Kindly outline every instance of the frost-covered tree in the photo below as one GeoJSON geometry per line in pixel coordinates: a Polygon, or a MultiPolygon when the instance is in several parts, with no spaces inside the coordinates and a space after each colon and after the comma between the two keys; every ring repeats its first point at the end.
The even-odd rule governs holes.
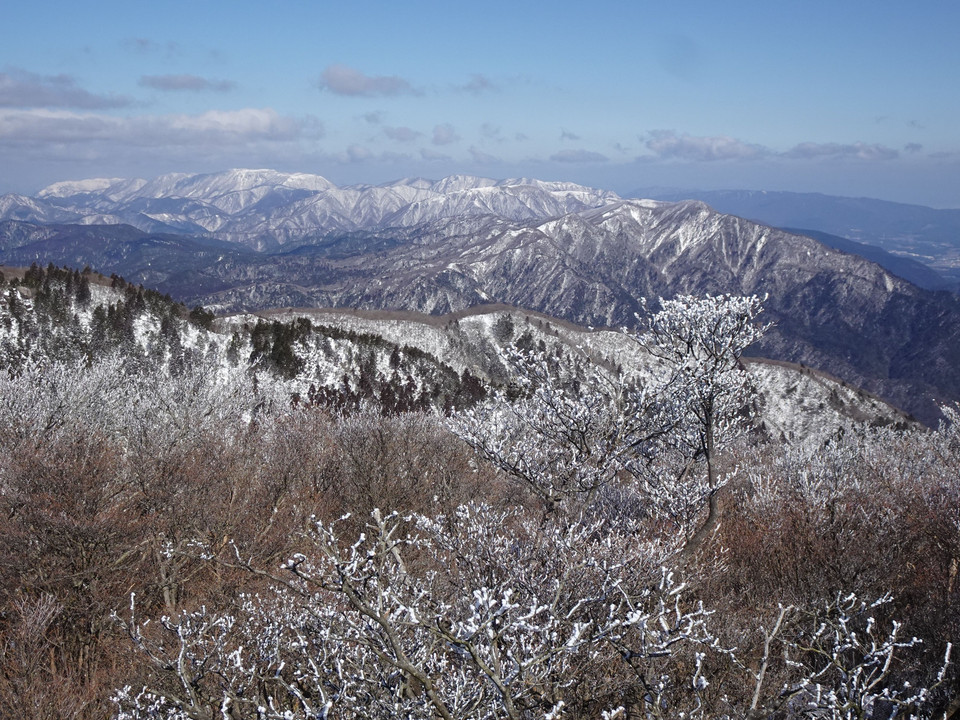
{"type": "Polygon", "coordinates": [[[702,460],[707,469],[699,484],[708,506],[707,518],[690,539],[683,553],[688,557],[714,532],[720,520],[718,492],[723,484],[718,468],[719,455],[729,441],[737,436],[751,416],[750,404],[754,391],[748,375],[740,362],[743,352],[760,339],[768,326],[760,325],[757,319],[762,310],[762,300],[755,296],[679,296],[670,300],[661,300],[661,309],[650,317],[647,330],[638,337],[638,342],[654,357],[661,361],[665,374],[660,381],[659,398],[674,421],[675,431],[670,438],[687,458],[693,461],[702,460]]]}
{"type": "Polygon", "coordinates": [[[237,554],[221,561],[269,582],[262,592],[243,596],[230,612],[201,607],[149,622],[132,613],[122,621],[132,640],[153,666],[153,679],[142,687],[122,689],[116,697],[120,718],[266,718],[275,719],[400,717],[474,720],[595,717],[652,718],[762,717],[851,719],[928,718],[933,689],[945,681],[950,651],[948,643],[938,676],[914,685],[904,681],[902,657],[921,641],[903,637],[902,626],[882,612],[890,598],[868,603],[852,595],[810,605],[782,607],[758,657],[723,647],[717,632],[718,619],[664,563],[675,550],[606,521],[541,520],[519,511],[477,505],[461,507],[453,518],[374,514],[359,536],[343,530],[342,522],[313,524],[309,551],[293,554],[277,568],[260,568],[237,554]],[[728,698],[723,685],[752,688],[728,698]]]}
{"type": "Polygon", "coordinates": [[[580,354],[543,351],[525,351],[510,347],[505,353],[505,359],[515,372],[515,386],[492,397],[486,402],[452,417],[450,425],[454,432],[495,465],[521,481],[551,509],[594,499],[599,492],[614,481],[618,473],[641,448],[647,446],[668,430],[651,417],[651,399],[644,387],[630,383],[624,376],[610,373],[580,354]]]}
{"type": "Polygon", "coordinates": [[[904,637],[902,623],[884,616],[892,600],[890,594],[868,602],[853,593],[805,607],[781,606],[775,623],[764,635],[763,651],[756,669],[749,671],[754,690],[746,718],[786,717],[825,720],[856,720],[903,717],[917,720],[930,717],[930,702],[933,691],[944,683],[951,661],[952,643],[947,640],[938,673],[926,683],[914,684],[903,678],[904,656],[922,646],[923,641],[916,637],[904,637]],[[778,661],[782,666],[782,686],[771,691],[763,686],[769,681],[768,672],[778,661]]]}
{"type": "Polygon", "coordinates": [[[741,364],[742,353],[760,339],[767,327],[756,322],[762,308],[759,297],[708,296],[683,296],[661,301],[661,309],[650,317],[646,331],[638,336],[638,341],[651,355],[659,360],[667,375],[659,380],[661,401],[669,404],[667,410],[675,416],[676,442],[684,444],[693,457],[703,459],[707,465],[710,487],[717,487],[720,481],[716,466],[717,454],[742,425],[742,416],[753,392],[748,375],[741,364]]]}
{"type": "MultiPolygon", "coordinates": [[[[902,625],[894,620],[886,630],[877,616],[878,611],[892,599],[888,595],[870,603],[851,595],[837,598],[810,612],[802,619],[809,625],[787,646],[788,662],[799,670],[799,679],[782,691],[781,697],[798,717],[838,720],[899,716],[917,718],[925,716],[920,712],[932,689],[926,686],[914,687],[907,680],[895,685],[892,678],[898,653],[920,645],[922,641],[916,637],[902,638],[902,625]]],[[[932,687],[943,681],[950,660],[952,645],[947,641],[942,668],[932,687]]]]}
{"type": "MultiPolygon", "coordinates": [[[[460,433],[506,473],[498,473],[444,429],[440,416],[403,413],[386,417],[372,404],[343,415],[290,399],[290,381],[264,370],[255,381],[243,359],[251,347],[239,329],[231,363],[219,357],[225,344],[174,313],[150,319],[150,294],[126,287],[123,308],[138,308],[133,328],[144,353],[112,349],[45,360],[34,332],[48,332],[50,322],[21,323],[6,298],[0,305],[2,348],[29,349],[0,374],[0,705],[16,717],[108,717],[111,709],[122,718],[622,718],[950,718],[958,705],[956,666],[943,662],[958,631],[960,427],[955,409],[943,413],[954,422],[929,433],[893,428],[850,429],[815,447],[788,448],[755,436],[731,443],[748,424],[751,392],[738,358],[757,332],[755,299],[719,298],[666,300],[632,337],[645,361],[620,372],[585,349],[561,351],[517,330],[517,350],[506,352],[516,380],[500,397],[454,419],[460,433]],[[732,476],[728,503],[709,555],[694,552],[719,488],[732,476]]],[[[346,338],[330,335],[331,367],[366,366],[374,391],[388,377],[410,397],[435,395],[444,378],[415,375],[414,353],[371,341],[345,355],[346,338]]],[[[102,305],[76,313],[85,329],[111,320],[102,305]]],[[[49,284],[50,308],[69,299],[70,276],[49,284]]],[[[297,344],[310,366],[322,362],[321,344],[297,344]]],[[[17,314],[30,315],[35,296],[16,294],[17,314]]]]}
{"type": "Polygon", "coordinates": [[[692,535],[687,552],[692,552],[715,527],[718,516],[716,494],[723,483],[717,467],[718,454],[749,416],[750,384],[740,360],[743,350],[758,340],[765,329],[756,322],[762,306],[758,297],[682,297],[661,301],[661,309],[647,318],[645,330],[631,335],[650,359],[646,367],[610,370],[581,353],[511,348],[504,354],[516,377],[515,386],[452,418],[451,429],[495,465],[520,480],[546,502],[548,507],[588,505],[615,486],[633,495],[642,512],[670,519],[687,529],[705,503],[710,507],[706,522],[692,535]],[[626,487],[620,480],[632,479],[626,487]]]}
{"type": "Polygon", "coordinates": [[[230,562],[272,582],[271,590],[243,599],[235,613],[214,613],[204,608],[150,624],[132,615],[123,621],[134,642],[149,657],[155,669],[155,682],[139,690],[125,689],[116,696],[121,718],[171,717],[346,718],[394,717],[475,719],[564,717],[627,708],[641,716],[702,716],[703,657],[717,648],[708,610],[688,598],[684,585],[661,565],[671,550],[599,521],[544,523],[515,512],[478,505],[461,507],[454,518],[373,514],[364,531],[352,542],[341,535],[338,523],[313,525],[311,552],[292,555],[279,570],[266,571],[248,564],[238,555],[230,562]]]}

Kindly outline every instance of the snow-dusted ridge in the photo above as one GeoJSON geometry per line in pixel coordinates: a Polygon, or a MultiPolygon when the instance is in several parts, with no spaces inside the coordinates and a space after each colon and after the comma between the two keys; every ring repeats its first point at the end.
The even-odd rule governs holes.
{"type": "MultiPolygon", "coordinates": [[[[80,195],[87,195],[95,193],[100,193],[128,181],[121,178],[91,178],[85,180],[56,182],[44,188],[38,192],[37,197],[42,198],[65,198],[80,195]]],[[[146,181],[138,181],[144,183],[146,181]]]]}
{"type": "Polygon", "coordinates": [[[521,178],[502,180],[456,174],[434,182],[423,178],[408,178],[378,185],[338,186],[320,175],[281,172],[267,169],[235,169],[216,173],[196,174],[173,173],[150,179],[99,178],[55,183],[41,190],[28,208],[25,199],[12,196],[0,197],[0,218],[47,222],[85,222],[86,217],[109,217],[149,232],[158,229],[157,222],[174,231],[205,232],[258,249],[281,246],[311,233],[366,230],[387,226],[410,226],[440,218],[493,215],[515,221],[540,220],[586,210],[621,201],[615,193],[570,183],[521,178]],[[146,210],[162,203],[162,211],[146,210]]]}
{"type": "MultiPolygon", "coordinates": [[[[501,305],[475,307],[468,310],[441,316],[375,311],[351,311],[327,309],[284,309],[259,314],[285,323],[300,318],[309,318],[314,324],[378,336],[396,345],[413,347],[429,354],[460,372],[467,370],[486,380],[502,381],[504,368],[496,362],[498,349],[506,340],[498,335],[498,326],[508,317],[513,330],[512,341],[528,332],[535,342],[544,341],[548,347],[560,345],[568,352],[583,352],[606,367],[620,366],[630,372],[642,374],[649,371],[652,360],[629,334],[618,331],[586,328],[542,314],[501,305]]],[[[777,440],[793,445],[801,444],[814,448],[830,438],[859,425],[904,423],[912,424],[902,412],[875,396],[811,368],[759,359],[748,359],[745,365],[761,397],[761,423],[766,433],[777,440]]],[[[250,316],[237,316],[230,324],[250,320],[250,316]]]]}
{"type": "MultiPolygon", "coordinates": [[[[134,286],[111,287],[110,280],[94,274],[58,271],[43,286],[42,293],[52,294],[43,304],[62,304],[61,320],[52,322],[39,307],[41,288],[0,283],[0,291],[6,301],[0,304],[0,369],[25,361],[102,359],[119,339],[113,332],[124,334],[123,352],[173,368],[180,362],[205,363],[206,371],[219,376],[256,373],[278,400],[357,389],[365,372],[378,385],[415,387],[414,395],[430,394],[438,384],[472,376],[495,387],[509,381],[512,375],[501,353],[510,342],[584,355],[608,371],[620,366],[628,376],[647,377],[657,372],[655,360],[626,332],[588,329],[555,318],[501,305],[484,307],[442,316],[377,312],[294,309],[231,316],[199,323],[187,320],[186,310],[134,286]],[[291,347],[298,361],[272,371],[258,350],[251,331],[262,320],[298,327],[298,320],[309,319],[312,330],[299,334],[291,347]],[[104,324],[113,313],[126,317],[126,329],[105,330],[104,324]],[[81,279],[88,289],[85,302],[78,299],[81,279]],[[98,342],[106,347],[88,357],[98,342]]],[[[751,362],[747,368],[761,392],[760,408],[763,424],[770,436],[788,443],[820,443],[840,430],[861,424],[904,422],[903,415],[877,399],[819,373],[789,365],[751,362]]],[[[6,280],[24,281],[24,272],[6,268],[6,280]]]]}

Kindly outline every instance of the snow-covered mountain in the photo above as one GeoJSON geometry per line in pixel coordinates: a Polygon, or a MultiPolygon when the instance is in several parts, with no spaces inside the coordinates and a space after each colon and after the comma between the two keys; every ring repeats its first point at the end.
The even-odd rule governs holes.
{"type": "Polygon", "coordinates": [[[939,209],[867,198],[842,197],[811,193],[733,190],[709,191],[684,190],[679,191],[651,188],[635,190],[630,196],[653,198],[673,202],[688,199],[702,200],[717,210],[783,228],[802,228],[806,232],[817,232],[835,236],[827,240],[835,247],[842,243],[844,249],[910,273],[923,287],[956,289],[960,280],[960,209],[939,209]]]}
{"type": "Polygon", "coordinates": [[[95,217],[98,223],[126,223],[148,232],[206,233],[260,250],[273,249],[324,233],[373,229],[386,226],[407,227],[438,218],[494,215],[516,221],[532,220],[578,212],[618,200],[616,194],[568,183],[521,179],[499,181],[469,176],[452,176],[435,183],[421,179],[405,179],[383,185],[337,186],[319,175],[261,170],[237,169],[218,173],[195,175],[173,173],[151,180],[98,179],[59,182],[42,189],[34,199],[8,195],[0,198],[0,218],[40,222],[83,222],[84,218],[95,217]]]}
{"type": "Polygon", "coordinates": [[[776,324],[756,352],[772,358],[819,368],[880,395],[932,422],[938,402],[960,399],[960,302],[955,296],[921,290],[872,262],[828,247],[815,240],[716,212],[700,201],[669,202],[621,198],[613,193],[572,184],[523,179],[501,180],[454,175],[434,183],[417,177],[383,185],[338,187],[320,177],[263,170],[238,170],[206,175],[168,175],[150,181],[109,179],[52,185],[34,199],[2,198],[0,207],[21,208],[18,220],[0,221],[0,262],[24,266],[33,262],[95,267],[220,312],[287,307],[329,307],[403,310],[441,314],[489,303],[506,303],[592,326],[631,325],[642,308],[640,299],[711,293],[767,295],[766,314],[776,324]]]}

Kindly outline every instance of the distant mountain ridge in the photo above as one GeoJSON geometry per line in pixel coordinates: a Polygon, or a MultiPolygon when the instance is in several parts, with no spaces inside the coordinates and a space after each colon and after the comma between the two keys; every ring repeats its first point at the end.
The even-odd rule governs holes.
{"type": "Polygon", "coordinates": [[[859,242],[821,231],[799,228],[783,227],[787,232],[812,238],[831,248],[859,256],[876,263],[890,272],[922,288],[930,290],[950,290],[956,292],[960,287],[960,283],[953,282],[930,266],[908,257],[891,253],[877,246],[859,242]]]}
{"type": "Polygon", "coordinates": [[[337,186],[321,176],[265,170],[232,170],[204,175],[168,174],[152,180],[101,179],[56,183],[40,191],[35,199],[12,194],[0,197],[0,218],[42,223],[127,224],[147,232],[165,232],[212,235],[260,250],[274,250],[322,233],[365,230],[386,226],[406,227],[440,217],[465,217],[491,214],[517,221],[531,220],[577,212],[620,199],[613,193],[567,183],[523,179],[493,180],[468,176],[452,176],[435,183],[421,179],[406,179],[382,185],[337,186]]]}
{"type": "Polygon", "coordinates": [[[691,199],[701,200],[717,210],[781,228],[806,228],[882,249],[901,258],[914,260],[928,266],[942,276],[942,285],[955,290],[960,284],[960,209],[939,209],[867,198],[840,197],[813,193],[733,190],[705,191],[650,188],[628,193],[632,197],[648,197],[670,202],[691,199]]]}
{"type": "Polygon", "coordinates": [[[406,310],[437,314],[498,302],[539,311],[584,325],[613,327],[634,324],[642,298],[721,293],[766,295],[767,317],[776,324],[755,354],[820,368],[886,398],[932,423],[938,401],[960,400],[960,300],[953,295],[925,291],[861,257],[832,249],[815,240],[718,212],[702,202],[625,199],[605,190],[526,179],[502,180],[455,176],[437,182],[415,179],[376,186],[337,187],[322,178],[265,171],[232,171],[208,175],[170,175],[151,181],[102,181],[53,185],[30,204],[5,196],[8,207],[20,207],[20,219],[0,222],[0,262],[19,265],[53,262],[117,273],[189,303],[201,303],[221,312],[286,307],[328,307],[406,310]],[[87,225],[29,217],[40,210],[48,217],[71,212],[87,225]],[[139,223],[141,227],[88,221],[105,217],[139,223]]]}

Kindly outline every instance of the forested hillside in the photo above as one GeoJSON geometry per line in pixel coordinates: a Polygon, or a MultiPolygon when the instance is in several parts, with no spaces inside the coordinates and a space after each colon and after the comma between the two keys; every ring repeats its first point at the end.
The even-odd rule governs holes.
{"type": "Polygon", "coordinates": [[[379,336],[333,326],[315,325],[307,318],[295,318],[282,322],[252,315],[221,322],[199,305],[191,309],[157,292],[134,285],[115,275],[109,279],[92,272],[34,265],[25,271],[6,269],[10,281],[3,285],[5,306],[0,311],[0,365],[15,369],[27,364],[56,362],[94,364],[117,355],[134,372],[151,372],[174,378],[188,370],[221,374],[231,371],[246,375],[252,384],[265,383],[295,403],[300,401],[332,407],[358,407],[364,401],[374,401],[387,412],[460,406],[474,401],[484,393],[480,383],[466,368],[461,373],[416,347],[392,343],[379,336]]]}
{"type": "Polygon", "coordinates": [[[0,716],[39,718],[826,718],[953,717],[960,684],[951,648],[960,616],[960,442],[955,424],[925,430],[858,391],[803,369],[744,362],[743,353],[766,329],[758,298],[682,296],[648,312],[631,333],[594,333],[512,309],[411,325],[397,318],[298,313],[220,318],[118,279],[58,267],[34,268],[3,271],[0,343],[0,716]]]}

